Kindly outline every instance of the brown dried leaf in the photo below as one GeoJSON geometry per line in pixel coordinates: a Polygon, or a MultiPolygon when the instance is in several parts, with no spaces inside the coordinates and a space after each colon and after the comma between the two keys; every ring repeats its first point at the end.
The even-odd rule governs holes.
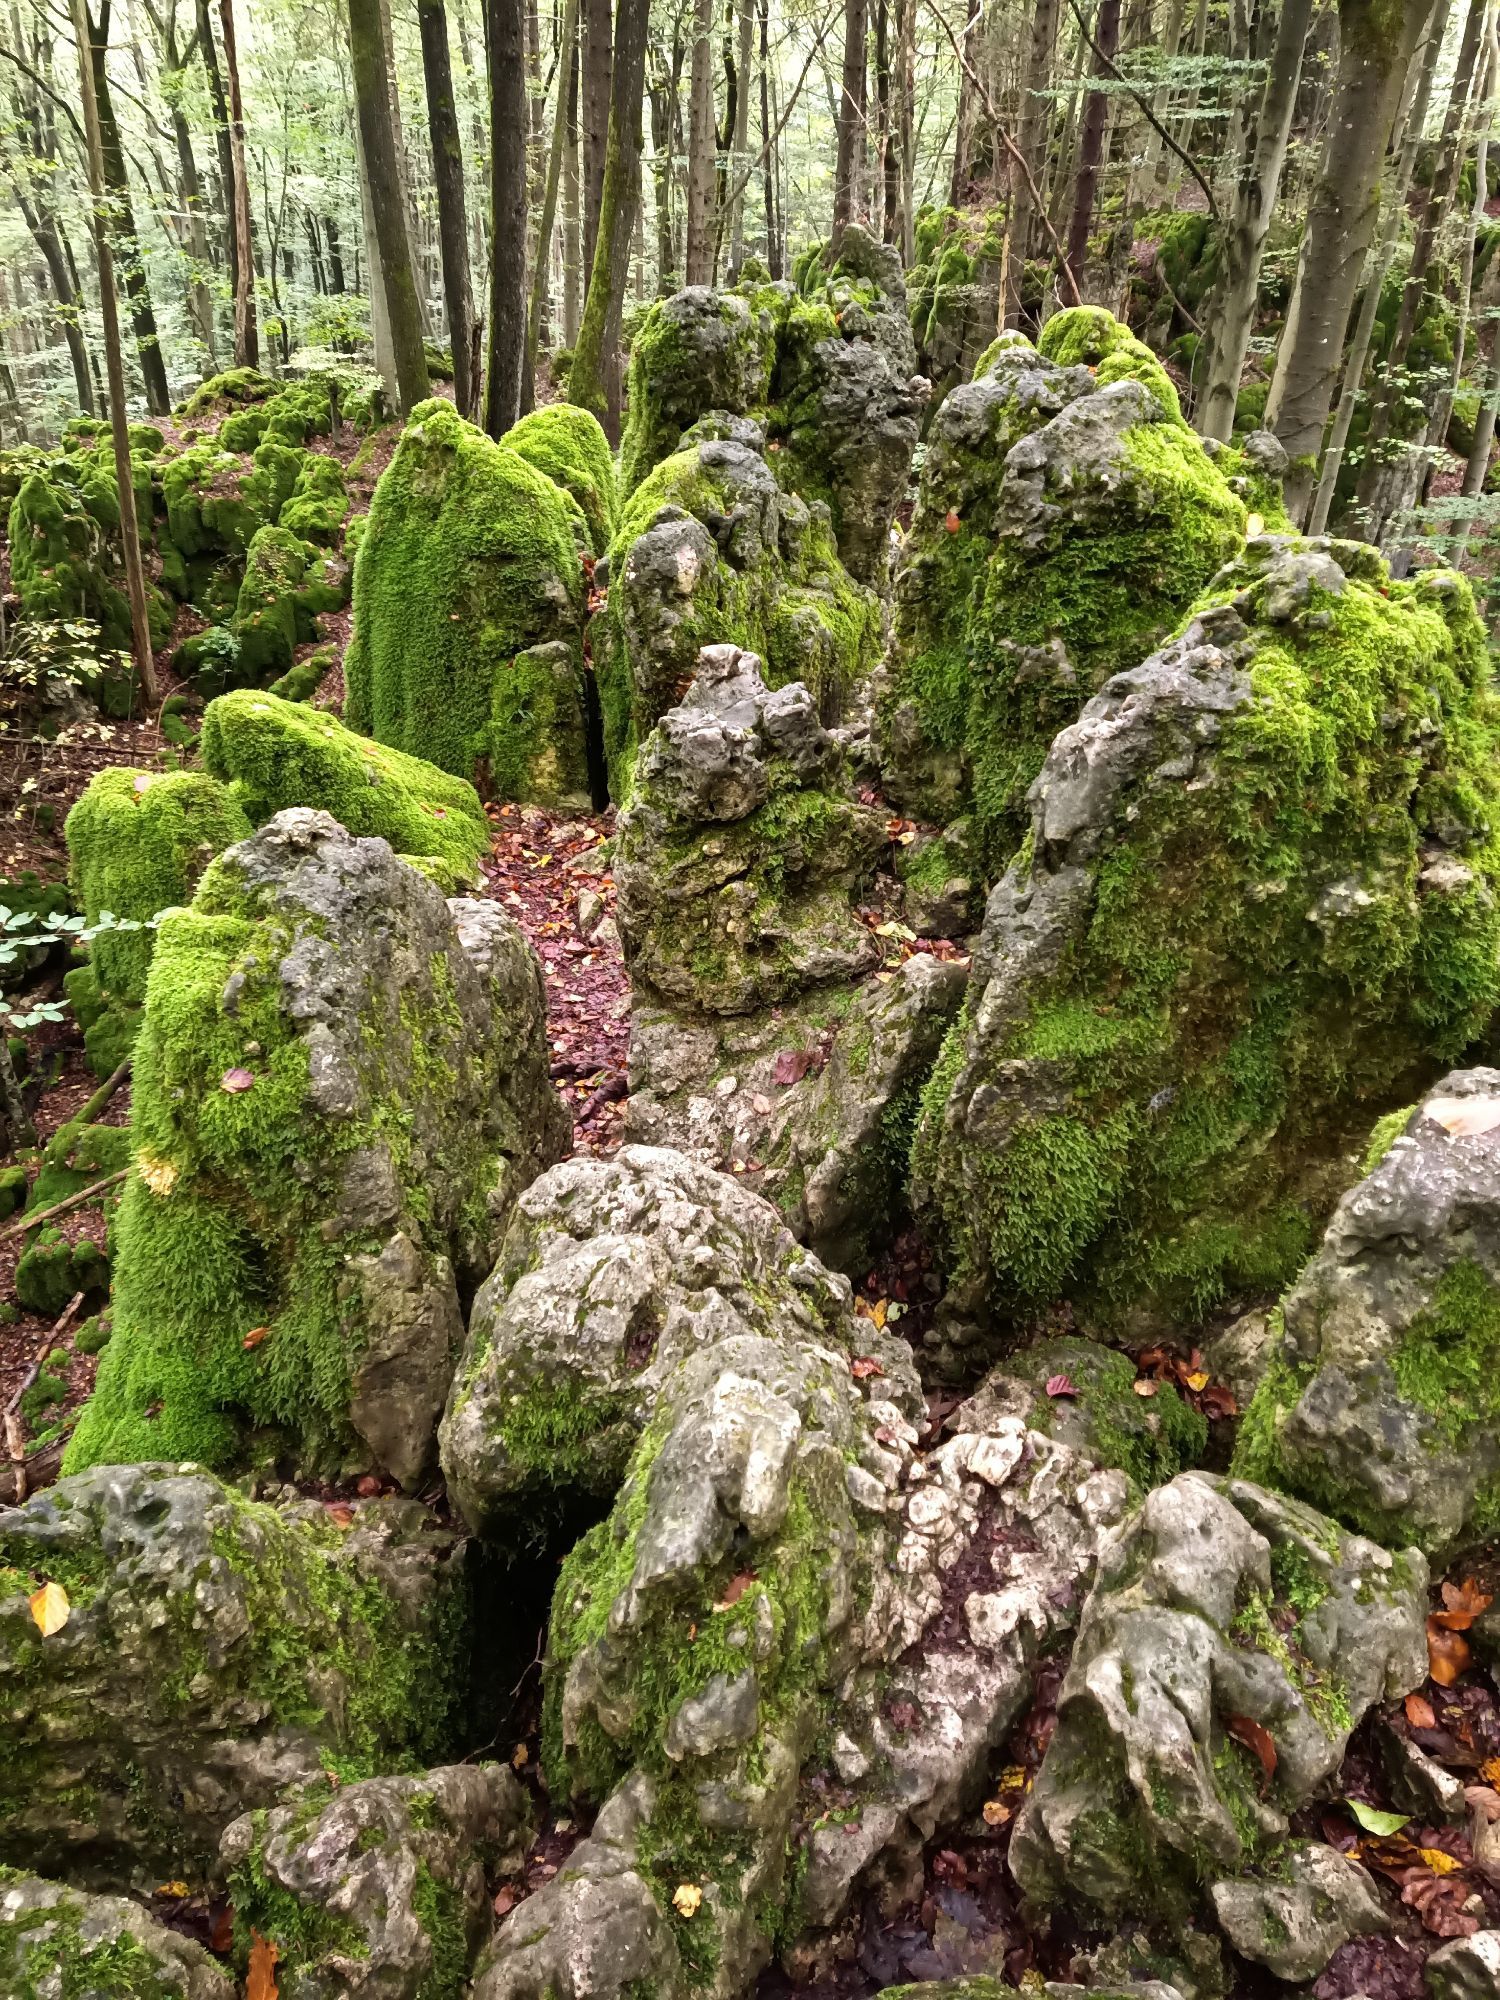
{"type": "Polygon", "coordinates": [[[850,1372],[855,1379],[861,1380],[885,1375],[882,1365],[872,1357],[860,1356],[851,1361],[850,1372]]]}
{"type": "Polygon", "coordinates": [[[242,1349],[249,1351],[257,1349],[270,1334],[271,1328],[267,1325],[262,1325],[251,1329],[244,1338],[242,1342],[242,1349]]]}
{"type": "Polygon", "coordinates": [[[1468,1643],[1460,1634],[1440,1624],[1436,1614],[1427,1620],[1427,1633],[1430,1676],[1440,1687],[1452,1686],[1470,1665],[1472,1656],[1468,1643]]]}
{"type": "Polygon", "coordinates": [[[1253,1718],[1239,1715],[1229,1717],[1226,1725],[1228,1734],[1252,1753],[1260,1763],[1265,1780],[1269,1782],[1277,1770],[1278,1754],[1274,1739],[1268,1729],[1253,1718]]]}
{"type": "Polygon", "coordinates": [[[719,1611],[729,1609],[739,1601],[750,1587],[758,1580],[755,1572],[747,1570],[736,1575],[726,1587],[723,1597],[715,1603],[714,1610],[719,1611]]]}
{"type": "Polygon", "coordinates": [[[246,2000],[278,2000],[279,1992],[275,1969],[280,1956],[279,1947],[252,1930],[252,1943],[249,1956],[246,1987],[246,2000]]]}

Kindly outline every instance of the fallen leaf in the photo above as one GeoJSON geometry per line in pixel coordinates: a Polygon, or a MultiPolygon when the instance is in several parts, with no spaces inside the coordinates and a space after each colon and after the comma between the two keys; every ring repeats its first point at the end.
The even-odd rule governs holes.
{"type": "Polygon", "coordinates": [[[29,1607],[34,1621],[44,1638],[53,1636],[68,1623],[71,1610],[70,1598],[62,1586],[48,1580],[29,1598],[29,1607]]]}
{"type": "MultiPolygon", "coordinates": [[[[1404,1710],[1408,1721],[1414,1728],[1429,1729],[1437,1727],[1437,1718],[1430,1702],[1422,1695],[1414,1693],[1407,1696],[1404,1703],[1404,1710]]],[[[1497,1771],[1500,1771],[1500,1760],[1495,1760],[1497,1771]]]]}
{"type": "Polygon", "coordinates": [[[689,1919],[695,1915],[701,1906],[703,1898],[701,1888],[691,1883],[685,1883],[678,1886],[673,1895],[673,1907],[682,1918],[689,1919]]]}
{"type": "Polygon", "coordinates": [[[1425,1865],[1440,1877],[1460,1871],[1464,1864],[1445,1851],[1421,1846],[1417,1851],[1425,1865]]]}
{"type": "Polygon", "coordinates": [[[227,1903],[214,1915],[209,1938],[209,1949],[219,1956],[227,1956],[232,1947],[233,1939],[234,1913],[232,1904],[227,1903]]]}
{"type": "Polygon", "coordinates": [[[1432,1615],[1437,1624],[1450,1631],[1466,1631],[1471,1627],[1475,1619],[1487,1609],[1492,1601],[1491,1595],[1482,1590],[1472,1578],[1456,1585],[1450,1581],[1444,1581],[1441,1588],[1444,1609],[1432,1615]]]}
{"type": "Polygon", "coordinates": [[[884,1376],[883,1366],[872,1357],[862,1356],[854,1359],[851,1363],[851,1375],[858,1380],[884,1376]]]}
{"type": "Polygon", "coordinates": [[[1246,529],[1246,536],[1247,540],[1256,538],[1264,532],[1265,524],[1263,516],[1258,513],[1252,513],[1247,516],[1246,529]]]}
{"type": "Polygon", "coordinates": [[[1468,1643],[1460,1634],[1439,1624],[1434,1615],[1427,1620],[1427,1633],[1430,1676],[1440,1687],[1452,1686],[1468,1667],[1472,1657],[1468,1643]]]}
{"type": "Polygon", "coordinates": [[[514,1884],[504,1884],[496,1893],[493,1899],[493,1909],[496,1916],[501,1917],[507,1915],[516,1903],[517,1893],[514,1884]]]}
{"type": "Polygon", "coordinates": [[[1239,1414],[1239,1405],[1233,1393],[1226,1385],[1211,1382],[1201,1394],[1200,1408],[1203,1414],[1212,1419],[1233,1417],[1239,1414]]]}
{"type": "Polygon", "coordinates": [[[1260,1764],[1264,1777],[1268,1782],[1277,1770],[1278,1754],[1274,1738],[1265,1726],[1252,1717],[1236,1715],[1229,1718],[1226,1725],[1228,1734],[1252,1753],[1260,1764]]]}
{"type": "Polygon", "coordinates": [[[787,1086],[794,1085],[806,1075],[812,1059],[809,1051],[800,1049],[783,1049],[778,1052],[773,1068],[772,1080],[776,1085],[787,1086]]]}
{"type": "Polygon", "coordinates": [[[165,1899],[178,1900],[185,1898],[191,1893],[189,1886],[185,1881],[175,1879],[158,1885],[154,1893],[156,1897],[165,1899]]]}
{"type": "Polygon", "coordinates": [[[726,1610],[736,1604],[757,1580],[757,1574],[752,1571],[744,1571],[732,1578],[722,1597],[713,1607],[716,1611],[726,1610]]]}
{"type": "Polygon", "coordinates": [[[1139,1377],[1132,1384],[1135,1395],[1146,1398],[1154,1397],[1158,1392],[1159,1385],[1156,1380],[1148,1377],[1139,1377]]]}
{"type": "Polygon", "coordinates": [[[178,1177],[178,1168],[169,1161],[155,1159],[144,1154],[137,1157],[137,1170],[140,1178],[155,1196],[164,1197],[170,1193],[178,1177]]]}
{"type": "Polygon", "coordinates": [[[278,2000],[279,1991],[275,1971],[280,1955],[279,1947],[275,1943],[262,1938],[259,1933],[252,1930],[252,1942],[248,1963],[246,1987],[246,2000],[278,2000]]]}
{"type": "Polygon", "coordinates": [[[1410,1821],[1411,1816],[1377,1809],[1357,1799],[1347,1798],[1345,1803],[1359,1826],[1367,1832],[1384,1837],[1388,1837],[1401,1831],[1410,1821]]]}
{"type": "Polygon", "coordinates": [[[529,1761],[529,1751],[525,1742],[518,1742],[514,1747],[510,1761],[513,1768],[517,1770],[523,1769],[529,1761]]]}
{"type": "Polygon", "coordinates": [[[1067,1374],[1059,1373],[1048,1377],[1045,1386],[1046,1394],[1053,1398],[1061,1398],[1076,1397],[1078,1393],[1076,1386],[1067,1374]]]}
{"type": "Polygon", "coordinates": [[[242,1346],[247,1351],[256,1349],[270,1334],[271,1328],[265,1324],[251,1329],[243,1339],[242,1346]]]}
{"type": "Polygon", "coordinates": [[[254,1087],[255,1076],[248,1070],[238,1067],[234,1067],[225,1071],[220,1080],[220,1090],[233,1094],[245,1092],[254,1087]]]}
{"type": "Polygon", "coordinates": [[[1453,1136],[1481,1136],[1500,1126],[1500,1096],[1472,1096],[1463,1098],[1447,1097],[1430,1099],[1423,1109],[1423,1115],[1441,1126],[1453,1136]]]}
{"type": "Polygon", "coordinates": [[[371,1474],[365,1474],[359,1479],[356,1485],[356,1492],[361,1497],[376,1497],[382,1492],[382,1483],[378,1476],[371,1474]]]}
{"type": "Polygon", "coordinates": [[[1012,1809],[997,1799],[985,1801],[982,1807],[982,1816],[986,1824],[992,1827],[998,1827],[1007,1823],[1012,1817],[1012,1809]]]}
{"type": "Polygon", "coordinates": [[[1184,1378],[1184,1386],[1196,1393],[1203,1391],[1208,1385],[1210,1378],[1206,1371],[1200,1369],[1187,1374],[1184,1378]]]}
{"type": "Polygon", "coordinates": [[[957,511],[949,509],[945,517],[945,527],[948,533],[957,533],[962,525],[957,511]]]}
{"type": "Polygon", "coordinates": [[[341,1502],[326,1503],[325,1511],[330,1521],[342,1529],[348,1529],[354,1524],[355,1514],[353,1507],[347,1503],[341,1502]]]}

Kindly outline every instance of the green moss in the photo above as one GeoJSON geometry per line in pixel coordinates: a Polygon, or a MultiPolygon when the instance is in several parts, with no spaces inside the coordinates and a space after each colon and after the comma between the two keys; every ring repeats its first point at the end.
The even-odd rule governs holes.
{"type": "MultiPolygon", "coordinates": [[[[115,767],[98,772],[69,813],[65,827],[73,889],[88,924],[95,925],[106,912],[144,924],[166,908],[186,905],[203,870],[214,855],[252,830],[240,806],[213,777],[195,773],[155,773],[115,767]]],[[[100,932],[89,948],[101,998],[136,1006],[143,1000],[155,933],[145,929],[100,932]]]]}
{"type": "Polygon", "coordinates": [[[621,443],[619,484],[622,496],[629,497],[658,463],[677,450],[683,433],[709,409],[744,415],[768,396],[775,345],[776,314],[787,309],[779,298],[774,305],[726,296],[720,299],[721,334],[713,344],[698,337],[696,326],[686,332],[676,300],[658,301],[647,310],[632,340],[627,383],[627,415],[621,443]]]}
{"type": "Polygon", "coordinates": [[[22,1253],[15,1270],[15,1295],[22,1309],[46,1320],[56,1320],[75,1293],[91,1294],[108,1288],[110,1263],[104,1251],[86,1237],[70,1244],[55,1225],[43,1225],[22,1253]]]}
{"type": "Polygon", "coordinates": [[[385,838],[398,853],[441,858],[463,881],[477,881],[479,859],[490,850],[489,827],[472,786],[421,760],[354,733],[327,711],[280,699],[271,693],[240,690],[211,701],[203,717],[202,754],[207,770],[225,783],[250,824],[258,825],[293,805],[326,810],[352,834],[385,838]]]}
{"type": "Polygon", "coordinates": [[[62,1126],[45,1147],[39,1172],[25,1204],[28,1210],[41,1211],[65,1199],[103,1177],[126,1168],[130,1158],[129,1128],[71,1122],[62,1126]]]}
{"type": "Polygon", "coordinates": [[[1382,1162],[1398,1138],[1403,1136],[1417,1107],[1413,1105],[1407,1105],[1387,1114],[1377,1121],[1372,1130],[1361,1168],[1361,1177],[1369,1177],[1382,1162]]]}
{"type": "Polygon", "coordinates": [[[250,367],[235,367],[204,380],[181,407],[179,414],[185,420],[192,421],[213,413],[223,404],[244,405],[263,401],[277,393],[278,385],[273,379],[250,367]]]}
{"type": "Polygon", "coordinates": [[[309,453],[280,517],[280,527],[303,541],[329,546],[335,545],[348,514],[350,505],[342,469],[338,461],[331,457],[309,453]]]}
{"type": "Polygon", "coordinates": [[[188,638],[179,648],[173,664],[201,696],[211,696],[237,686],[262,686],[290,670],[296,646],[318,638],[317,615],[341,608],[345,600],[345,577],[319,550],[283,526],[264,526],[255,532],[248,549],[232,620],[227,628],[216,626],[188,638]]]}
{"type": "MultiPolygon", "coordinates": [[[[163,1962],[128,1932],[110,1933],[101,1926],[86,1900],[61,1889],[51,1907],[29,1909],[10,1922],[0,1921],[0,1972],[12,2000],[179,2000],[185,1989],[181,1976],[163,1970],[163,1962]]],[[[0,1871],[1,1893],[11,1871],[0,1871]]]]}
{"type": "Polygon", "coordinates": [[[556,403],[530,412],[500,440],[574,499],[584,515],[594,555],[603,555],[610,545],[618,512],[614,463],[604,431],[592,413],[570,403],[556,403]]]}
{"type": "Polygon", "coordinates": [[[1111,313],[1100,307],[1076,306],[1053,315],[1043,327],[1036,343],[1043,357],[1061,366],[1088,365],[1102,387],[1119,380],[1134,379],[1148,388],[1166,420],[1181,426],[1183,421],[1178,395],[1158,357],[1111,313]]]}
{"type": "Polygon", "coordinates": [[[347,720],[382,743],[429,759],[445,770],[469,778],[484,759],[506,750],[492,739],[497,678],[521,650],[555,639],[576,646],[583,613],[584,580],[572,528],[574,506],[547,477],[458,417],[449,404],[428,401],[414,410],[393,459],[376,490],[354,571],[355,638],[346,658],[347,720]]]}

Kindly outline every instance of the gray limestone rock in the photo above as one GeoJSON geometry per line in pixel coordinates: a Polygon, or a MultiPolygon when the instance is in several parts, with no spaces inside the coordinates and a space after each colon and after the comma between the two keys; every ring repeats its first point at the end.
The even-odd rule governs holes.
{"type": "Polygon", "coordinates": [[[471,1964],[490,1926],[487,1873],[514,1871],[523,1859],[532,1816],[526,1794],[509,1769],[493,1765],[454,1765],[407,1777],[380,1777],[342,1786],[317,1810],[318,1791],[265,1813],[246,1814],[226,1828],[220,1850],[238,1920],[269,1938],[287,1937],[287,1899],[302,1910],[298,1945],[284,1942],[277,1974],[281,2000],[460,2000],[471,1964]]]}
{"type": "Polygon", "coordinates": [[[1423,1970],[1430,2000],[1491,2000],[1500,1989],[1500,1931],[1488,1930],[1443,1945],[1427,1959],[1423,1970]]]}
{"type": "Polygon", "coordinates": [[[1390,1920],[1378,1897],[1372,1877],[1364,1867],[1330,1847],[1299,1842],[1288,1849],[1274,1879],[1241,1878],[1214,1882],[1210,1892],[1215,1914],[1231,1945],[1244,1957],[1263,1963],[1276,1978],[1293,1983],[1316,1979],[1336,1951],[1353,1937],[1387,1930],[1390,1920]]]}
{"type": "Polygon", "coordinates": [[[1177,1924],[1199,1908],[1204,1869],[1237,1876],[1286,1835],[1289,1816],[1337,1771],[1351,1730],[1371,1703],[1398,1698],[1425,1676],[1426,1565],[1414,1550],[1394,1557],[1303,1506],[1243,1482],[1190,1471],[1149,1495],[1140,1513],[1104,1553],[1059,1700],[1057,1729],[1011,1840],[1010,1864],[1025,1894],[1043,1907],[1063,1904],[1098,1923],[1135,1915],[1177,1924]],[[1277,1759],[1269,1776],[1244,1744],[1250,1725],[1268,1733],[1277,1759]]]}
{"type": "Polygon", "coordinates": [[[62,1869],[105,1887],[199,1873],[211,1863],[225,1822],[297,1785],[322,1781],[330,1757],[347,1767],[441,1749],[450,1718],[454,1657],[468,1599],[453,1537],[410,1501],[361,1503],[345,1528],[314,1503],[256,1504],[197,1468],[115,1467],[71,1477],[0,1515],[0,1702],[7,1719],[8,1752],[0,1785],[0,1861],[62,1869]],[[32,1616],[28,1595],[51,1580],[71,1599],[65,1624],[45,1637],[32,1616]]]}
{"type": "Polygon", "coordinates": [[[93,1895],[28,1874],[0,1879],[0,1989],[17,2000],[233,2000],[235,1985],[228,1971],[200,1943],[161,1926],[137,1904],[121,1896],[93,1895]]]}

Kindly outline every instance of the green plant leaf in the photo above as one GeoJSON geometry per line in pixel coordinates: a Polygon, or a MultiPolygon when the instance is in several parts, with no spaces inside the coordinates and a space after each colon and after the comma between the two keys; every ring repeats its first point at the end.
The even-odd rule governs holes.
{"type": "Polygon", "coordinates": [[[1344,1802],[1361,1828],[1370,1833],[1381,1836],[1388,1836],[1397,1833],[1410,1823],[1412,1815],[1382,1811],[1355,1799],[1346,1798],[1344,1802]]]}

